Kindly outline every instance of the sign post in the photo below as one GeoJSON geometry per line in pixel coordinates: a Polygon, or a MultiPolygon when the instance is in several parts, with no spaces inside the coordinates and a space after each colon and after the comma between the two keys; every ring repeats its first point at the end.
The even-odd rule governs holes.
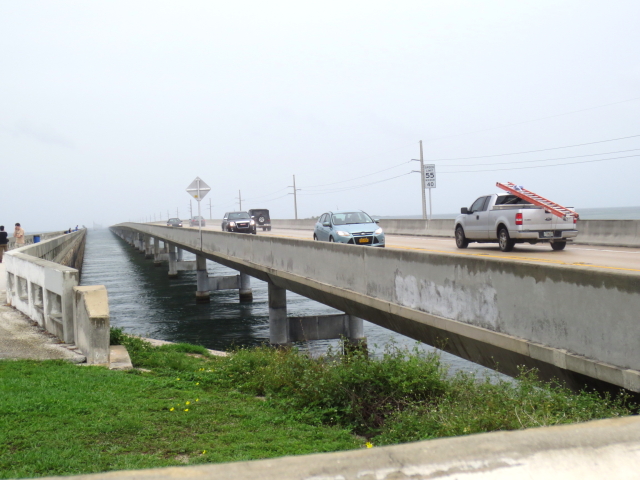
{"type": "Polygon", "coordinates": [[[200,248],[202,251],[202,224],[201,207],[200,203],[202,198],[204,198],[211,189],[205,182],[198,177],[196,177],[192,183],[187,187],[186,191],[193,197],[197,200],[198,204],[198,220],[200,239],[200,248]]]}
{"type": "Polygon", "coordinates": [[[432,212],[431,189],[436,187],[436,177],[435,164],[425,164],[424,167],[424,180],[423,178],[425,188],[428,188],[429,192],[429,223],[432,217],[432,212]]]}

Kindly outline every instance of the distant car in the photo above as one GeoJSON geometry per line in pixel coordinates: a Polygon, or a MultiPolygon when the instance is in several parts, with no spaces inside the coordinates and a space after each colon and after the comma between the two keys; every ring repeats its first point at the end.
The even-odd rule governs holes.
{"type": "Polygon", "coordinates": [[[174,227],[183,227],[183,224],[181,219],[177,218],[171,218],[167,220],[167,226],[174,227]]]}
{"type": "Polygon", "coordinates": [[[221,226],[223,231],[241,233],[245,233],[256,234],[256,223],[254,219],[252,219],[248,212],[240,211],[228,212],[224,214],[221,226]]]}
{"type": "Polygon", "coordinates": [[[372,219],[369,215],[362,211],[341,211],[331,212],[332,211],[322,214],[315,226],[313,240],[368,246],[381,247],[385,247],[385,235],[382,228],[376,224],[380,221],[372,219]]]}
{"type": "Polygon", "coordinates": [[[262,228],[263,231],[271,231],[271,226],[269,210],[267,209],[250,209],[248,212],[251,217],[255,220],[257,228],[262,228]]]}
{"type": "Polygon", "coordinates": [[[206,224],[205,219],[201,216],[195,216],[191,218],[189,222],[191,227],[200,225],[201,226],[205,226],[206,224]]]}

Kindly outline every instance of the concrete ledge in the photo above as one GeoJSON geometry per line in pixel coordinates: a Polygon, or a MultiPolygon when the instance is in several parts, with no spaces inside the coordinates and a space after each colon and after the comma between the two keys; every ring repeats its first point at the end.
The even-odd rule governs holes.
{"type": "Polygon", "coordinates": [[[207,479],[260,480],[350,480],[455,479],[459,480],[502,479],[555,479],[598,480],[610,478],[621,479],[637,479],[640,460],[640,418],[635,416],[617,419],[593,421],[581,424],[538,428],[512,432],[499,432],[419,442],[395,446],[245,462],[131,471],[122,471],[72,477],[79,480],[117,479],[122,480],[145,479],[176,479],[199,478],[207,479]]]}
{"type": "Polygon", "coordinates": [[[132,362],[127,350],[123,345],[111,345],[109,351],[110,349],[110,357],[109,370],[129,370],[133,368],[132,362]]]}
{"type": "Polygon", "coordinates": [[[73,307],[75,322],[75,334],[76,344],[86,357],[88,364],[101,364],[108,365],[110,357],[110,321],[107,291],[103,285],[93,286],[74,287],[73,307]]]}

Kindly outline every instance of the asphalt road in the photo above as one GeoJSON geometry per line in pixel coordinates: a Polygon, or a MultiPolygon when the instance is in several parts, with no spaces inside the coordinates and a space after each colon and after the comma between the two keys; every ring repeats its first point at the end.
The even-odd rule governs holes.
{"type": "MultiPolygon", "coordinates": [[[[576,266],[587,268],[621,271],[640,275],[640,249],[636,248],[578,245],[569,243],[564,251],[553,251],[548,244],[531,245],[527,244],[517,244],[512,252],[504,253],[500,251],[497,244],[470,244],[467,249],[458,249],[453,238],[391,235],[386,235],[386,248],[421,250],[427,252],[479,256],[530,263],[541,263],[576,266]]],[[[313,240],[313,230],[274,229],[269,232],[258,231],[258,236],[272,236],[313,240]]],[[[219,225],[203,227],[204,229],[221,231],[219,225]]]]}

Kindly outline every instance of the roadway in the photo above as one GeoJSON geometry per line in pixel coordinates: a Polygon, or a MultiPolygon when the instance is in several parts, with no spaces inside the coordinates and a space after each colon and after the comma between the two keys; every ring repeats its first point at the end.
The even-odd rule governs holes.
{"type": "MultiPolygon", "coordinates": [[[[527,244],[517,244],[513,251],[508,253],[501,252],[497,244],[470,244],[468,248],[463,250],[456,247],[453,238],[397,235],[386,235],[386,248],[391,248],[423,251],[433,253],[476,256],[530,263],[541,263],[574,266],[589,268],[622,271],[634,274],[640,274],[640,249],[632,248],[568,244],[564,251],[553,251],[548,244],[531,245],[527,244]]],[[[312,240],[313,236],[313,230],[291,229],[274,229],[269,232],[258,231],[258,235],[312,240]]],[[[220,231],[220,225],[208,225],[202,229],[220,231]]]]}

